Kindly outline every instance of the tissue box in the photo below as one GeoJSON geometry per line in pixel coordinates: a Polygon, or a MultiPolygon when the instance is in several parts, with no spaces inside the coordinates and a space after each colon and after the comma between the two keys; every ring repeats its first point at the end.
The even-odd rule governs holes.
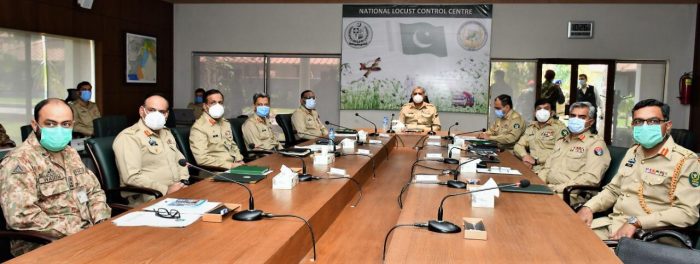
{"type": "Polygon", "coordinates": [[[483,223],[483,218],[471,218],[463,217],[464,225],[464,239],[483,240],[487,240],[487,232],[483,223]]]}
{"type": "Polygon", "coordinates": [[[316,165],[326,165],[330,164],[334,162],[335,156],[332,154],[325,154],[327,155],[320,154],[316,154],[318,155],[314,155],[314,160],[313,164],[316,165]]]}
{"type": "Polygon", "coordinates": [[[298,179],[297,174],[294,174],[289,177],[285,175],[280,175],[283,173],[280,173],[273,177],[272,181],[273,185],[272,188],[275,189],[291,190],[298,183],[298,179]]]}
{"type": "Polygon", "coordinates": [[[240,208],[240,204],[226,203],[221,204],[221,205],[202,215],[202,221],[207,222],[211,222],[220,223],[223,221],[223,217],[239,208],[240,208]]]}

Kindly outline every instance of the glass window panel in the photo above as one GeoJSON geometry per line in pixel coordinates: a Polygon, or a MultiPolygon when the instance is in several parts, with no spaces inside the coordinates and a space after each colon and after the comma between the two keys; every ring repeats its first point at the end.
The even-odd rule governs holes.
{"type": "MultiPolygon", "coordinates": [[[[606,98],[608,78],[608,64],[582,64],[578,66],[578,74],[585,74],[587,77],[587,86],[593,86],[596,97],[596,112],[597,117],[595,126],[597,130],[598,135],[605,135],[604,126],[605,122],[604,121],[606,110],[606,98]]],[[[577,83],[577,89],[581,88],[577,83]]]]}
{"type": "Polygon", "coordinates": [[[568,106],[570,100],[570,96],[571,79],[570,81],[572,66],[569,64],[542,64],[542,79],[544,82],[544,75],[547,70],[552,70],[556,73],[554,81],[560,80],[561,84],[560,86],[565,97],[565,101],[562,105],[557,103],[556,109],[557,114],[560,120],[567,124],[567,119],[565,115],[565,110],[568,106]]]}
{"type": "Polygon", "coordinates": [[[491,63],[491,72],[490,83],[491,83],[489,104],[491,107],[489,110],[489,123],[496,119],[493,109],[493,101],[499,94],[507,94],[511,96],[513,100],[513,109],[520,113],[527,122],[533,119],[533,106],[535,99],[535,91],[536,61],[525,61],[505,60],[501,61],[493,60],[491,63]]]}

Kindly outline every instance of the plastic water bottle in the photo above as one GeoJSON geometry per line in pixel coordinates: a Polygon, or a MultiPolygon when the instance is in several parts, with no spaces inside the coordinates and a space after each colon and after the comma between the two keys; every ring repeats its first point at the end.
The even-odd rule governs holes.
{"type": "Polygon", "coordinates": [[[385,132],[389,130],[389,121],[388,117],[385,116],[383,120],[383,131],[385,132]]]}
{"type": "MultiPolygon", "coordinates": [[[[335,130],[334,128],[330,128],[329,131],[328,138],[332,141],[334,141],[336,136],[335,134],[335,130]]],[[[329,141],[329,145],[331,145],[334,143],[330,142],[329,141]]]]}

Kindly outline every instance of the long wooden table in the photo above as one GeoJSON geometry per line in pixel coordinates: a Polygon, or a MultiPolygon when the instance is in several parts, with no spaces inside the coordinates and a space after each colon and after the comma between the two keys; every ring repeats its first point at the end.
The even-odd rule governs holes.
{"type": "MultiPolygon", "coordinates": [[[[355,185],[347,180],[326,180],[300,183],[292,190],[272,190],[271,176],[256,184],[249,185],[255,195],[256,209],[275,214],[295,214],[310,220],[317,237],[318,262],[331,263],[381,263],[382,245],[386,232],[397,223],[425,222],[435,218],[440,199],[447,194],[461,191],[438,185],[411,185],[404,195],[404,209],[399,209],[397,199],[401,187],[410,179],[410,167],[418,155],[424,156],[426,152],[447,152],[444,148],[429,146],[420,151],[412,148],[422,135],[418,134],[404,134],[381,139],[385,144],[358,146],[372,151],[373,157],[347,156],[337,158],[332,167],[347,169],[349,175],[363,184],[364,198],[357,207],[349,207],[359,197],[355,185]],[[376,178],[372,177],[372,164],[376,165],[376,178]]],[[[462,234],[439,234],[416,228],[398,228],[392,236],[387,253],[387,261],[391,263],[510,262],[619,262],[612,252],[595,236],[557,196],[507,193],[502,193],[494,209],[471,208],[469,195],[449,199],[445,204],[445,219],[461,226],[463,216],[484,218],[489,237],[487,241],[465,240],[462,234]]],[[[206,223],[199,221],[190,226],[180,229],[137,227],[117,227],[107,222],[62,239],[13,260],[17,263],[55,261],[77,263],[100,262],[204,262],[277,263],[310,262],[312,257],[310,238],[307,228],[300,220],[275,218],[252,222],[239,222],[228,219],[221,223],[206,223]]],[[[228,183],[203,181],[167,197],[207,199],[213,201],[241,203],[247,210],[247,192],[239,186],[228,183]]],[[[282,163],[291,167],[300,167],[298,159],[272,155],[252,162],[252,164],[269,166],[277,171],[282,163]]],[[[521,170],[534,183],[542,182],[509,153],[501,153],[502,164],[521,170]]],[[[310,158],[305,158],[309,172],[316,176],[326,176],[327,166],[313,167],[310,158]]],[[[493,176],[498,183],[516,182],[521,178],[510,176],[493,176]]],[[[456,166],[429,162],[424,165],[450,167],[456,166]]],[[[478,175],[484,181],[493,175],[478,175]]]]}

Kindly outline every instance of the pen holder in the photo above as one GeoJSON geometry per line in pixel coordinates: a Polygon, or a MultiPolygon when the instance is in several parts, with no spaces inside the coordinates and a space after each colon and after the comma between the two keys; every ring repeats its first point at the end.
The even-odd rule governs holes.
{"type": "Polygon", "coordinates": [[[207,222],[221,223],[226,215],[234,211],[239,208],[240,208],[240,204],[226,203],[224,203],[207,212],[203,215],[202,216],[202,221],[207,222]]]}
{"type": "Polygon", "coordinates": [[[481,240],[487,240],[487,232],[483,223],[483,218],[471,218],[463,217],[464,225],[464,239],[481,240]]]}

